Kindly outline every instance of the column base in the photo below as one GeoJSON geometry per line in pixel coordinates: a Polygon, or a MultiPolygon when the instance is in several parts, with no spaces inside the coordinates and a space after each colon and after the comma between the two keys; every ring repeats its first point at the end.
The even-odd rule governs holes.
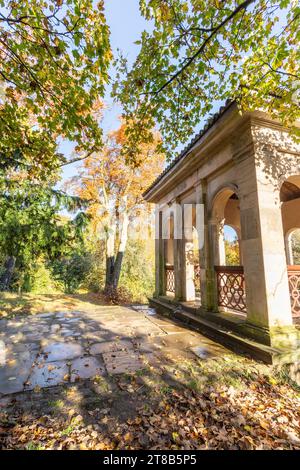
{"type": "Polygon", "coordinates": [[[202,270],[200,283],[201,289],[201,301],[203,308],[209,312],[214,312],[218,311],[218,306],[217,293],[215,273],[214,270],[206,269],[207,270],[202,270]]]}
{"type": "Polygon", "coordinates": [[[285,350],[296,349],[300,347],[300,332],[294,325],[270,327],[270,328],[258,326],[246,321],[246,322],[240,325],[240,331],[247,336],[252,338],[261,343],[276,349],[285,350]]]}

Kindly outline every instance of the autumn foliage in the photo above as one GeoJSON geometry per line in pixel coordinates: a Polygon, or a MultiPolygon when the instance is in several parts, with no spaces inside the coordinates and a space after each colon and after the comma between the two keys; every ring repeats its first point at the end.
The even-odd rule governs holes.
{"type": "Polygon", "coordinates": [[[133,227],[135,232],[140,229],[145,237],[151,230],[151,217],[152,211],[150,206],[144,202],[142,195],[148,186],[163,169],[164,161],[164,155],[156,151],[161,138],[157,132],[152,132],[153,140],[149,143],[143,144],[135,164],[129,163],[124,152],[127,140],[125,123],[121,123],[120,127],[115,131],[109,134],[106,144],[101,153],[95,153],[85,160],[79,175],[73,180],[78,195],[90,202],[87,211],[91,218],[92,229],[98,238],[105,241],[106,264],[106,279],[105,284],[106,290],[116,289],[119,282],[123,258],[127,243],[129,231],[133,227]]]}

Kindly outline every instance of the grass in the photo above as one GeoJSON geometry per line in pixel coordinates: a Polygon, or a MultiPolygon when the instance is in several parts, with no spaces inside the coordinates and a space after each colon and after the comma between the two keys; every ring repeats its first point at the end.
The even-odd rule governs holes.
{"type": "Polygon", "coordinates": [[[55,401],[50,400],[48,403],[49,407],[54,408],[60,409],[64,407],[64,402],[61,400],[53,400],[55,401]]]}
{"type": "Polygon", "coordinates": [[[173,389],[171,389],[173,388],[167,385],[165,385],[160,388],[160,393],[164,395],[166,395],[171,394],[173,389]]]}
{"type": "Polygon", "coordinates": [[[75,427],[71,425],[70,424],[67,428],[61,431],[61,435],[64,436],[69,436],[74,431],[75,427]]]}
{"type": "Polygon", "coordinates": [[[6,292],[0,292],[0,318],[12,318],[17,315],[32,315],[40,313],[55,312],[70,310],[91,310],[95,309],[95,305],[103,305],[105,302],[102,296],[98,294],[83,292],[76,294],[70,295],[62,293],[50,294],[33,294],[27,293],[21,294],[6,292]]]}
{"type": "Polygon", "coordinates": [[[41,445],[33,442],[29,442],[26,447],[26,450],[32,451],[36,451],[45,450],[45,448],[41,445]]]}

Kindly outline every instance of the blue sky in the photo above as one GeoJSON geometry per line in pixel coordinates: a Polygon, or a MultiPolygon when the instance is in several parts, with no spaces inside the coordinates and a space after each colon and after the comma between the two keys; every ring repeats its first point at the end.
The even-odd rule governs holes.
{"type": "MultiPolygon", "coordinates": [[[[133,43],[139,39],[141,32],[145,29],[149,29],[149,25],[140,14],[139,9],[139,0],[105,0],[105,6],[107,21],[111,30],[111,44],[114,55],[119,48],[128,60],[130,65],[133,64],[140,47],[133,43]]],[[[112,105],[109,95],[110,91],[110,87],[108,87],[105,101],[112,107],[105,115],[103,123],[104,131],[110,131],[118,126],[118,117],[120,114],[120,109],[117,105],[112,105]]],[[[111,74],[113,77],[113,69],[111,74]]]]}
{"type": "MultiPolygon", "coordinates": [[[[141,16],[139,10],[139,0],[105,0],[105,6],[107,21],[111,30],[111,44],[114,55],[120,48],[131,64],[137,55],[139,46],[133,43],[138,40],[141,32],[145,29],[149,29],[149,25],[141,16]]],[[[121,113],[121,109],[117,105],[113,104],[110,98],[110,87],[108,87],[106,93],[105,100],[107,107],[102,124],[105,133],[118,127],[118,117],[121,113]]],[[[69,165],[64,168],[62,183],[77,173],[77,168],[81,165],[78,162],[77,164],[69,165]]],[[[71,154],[73,147],[72,143],[68,142],[63,142],[60,146],[60,151],[67,155],[71,154]]],[[[113,71],[111,68],[111,75],[113,79],[113,71]]]]}

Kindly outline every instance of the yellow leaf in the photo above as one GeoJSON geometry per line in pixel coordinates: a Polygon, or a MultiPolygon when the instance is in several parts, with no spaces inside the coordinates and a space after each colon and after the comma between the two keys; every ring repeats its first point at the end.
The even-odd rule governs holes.
{"type": "Polygon", "coordinates": [[[268,430],[269,428],[270,427],[268,422],[264,420],[260,420],[260,425],[263,429],[268,430]]]}

